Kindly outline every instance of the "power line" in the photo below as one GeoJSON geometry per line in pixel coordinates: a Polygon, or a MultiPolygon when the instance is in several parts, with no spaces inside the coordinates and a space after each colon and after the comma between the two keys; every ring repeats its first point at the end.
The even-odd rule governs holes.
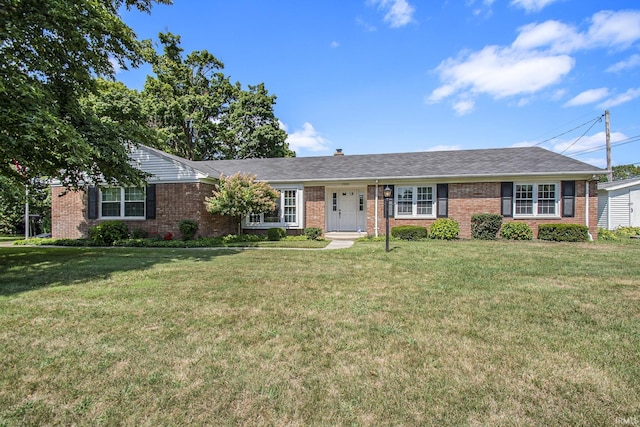
{"type": "Polygon", "coordinates": [[[555,136],[542,141],[538,143],[534,144],[534,146],[538,146],[550,141],[558,138],[564,135],[574,131],[592,122],[594,122],[591,127],[597,122],[600,122],[602,118],[605,115],[601,115],[584,123],[574,128],[564,132],[555,136]]]}
{"type": "Polygon", "coordinates": [[[579,141],[586,133],[590,131],[593,126],[597,123],[601,121],[602,117],[601,115],[597,120],[593,122],[591,126],[579,137],[570,145],[561,152],[560,154],[562,154],[565,152],[579,141]]]}
{"type": "MultiPolygon", "coordinates": [[[[611,144],[613,148],[614,147],[620,146],[640,141],[640,135],[635,136],[625,139],[621,140],[611,144]]],[[[602,150],[606,148],[606,145],[601,145],[599,146],[590,148],[571,153],[573,156],[585,154],[593,152],[602,150]]]]}

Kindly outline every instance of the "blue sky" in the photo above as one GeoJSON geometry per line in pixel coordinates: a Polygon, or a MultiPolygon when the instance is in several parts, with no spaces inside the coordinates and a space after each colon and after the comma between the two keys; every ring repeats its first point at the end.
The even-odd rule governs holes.
{"type": "MultiPolygon", "coordinates": [[[[157,40],[157,33],[167,31],[180,35],[185,51],[208,50],[225,64],[224,73],[245,85],[264,82],[267,89],[278,97],[275,112],[289,135],[288,142],[299,156],[330,155],[339,147],[347,154],[357,154],[508,147],[537,144],[604,168],[604,120],[597,122],[607,108],[611,114],[612,164],[640,163],[640,4],[635,0],[432,0],[428,1],[408,0],[175,0],[172,6],[155,6],[150,15],[125,11],[122,16],[140,38],[157,40]]],[[[117,78],[131,88],[142,89],[149,67],[117,73],[117,78]]]]}

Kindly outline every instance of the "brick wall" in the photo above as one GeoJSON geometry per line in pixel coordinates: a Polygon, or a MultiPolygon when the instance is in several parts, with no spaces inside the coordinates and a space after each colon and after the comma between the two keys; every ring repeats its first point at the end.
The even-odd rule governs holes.
{"type": "MultiPolygon", "coordinates": [[[[460,238],[471,239],[471,215],[478,213],[501,213],[501,182],[493,183],[467,183],[449,184],[448,218],[456,220],[460,225],[460,238]]],[[[547,223],[567,223],[584,225],[586,220],[585,213],[585,181],[576,181],[575,216],[570,218],[550,219],[525,219],[503,218],[503,222],[513,221],[526,222],[532,229],[536,237],[539,225],[547,223]]],[[[385,226],[383,194],[383,186],[379,185],[379,204],[375,207],[375,186],[369,185],[367,192],[367,232],[373,236],[375,232],[375,213],[376,207],[378,212],[378,233],[383,236],[385,232],[385,226]]],[[[590,185],[589,198],[589,230],[595,240],[597,237],[597,182],[593,181],[590,185]]],[[[429,227],[436,219],[404,219],[390,218],[390,228],[400,225],[417,225],[429,227]]]]}
{"type": "MultiPolygon", "coordinates": [[[[184,219],[192,219],[198,222],[199,226],[197,236],[218,236],[237,232],[232,218],[209,214],[206,210],[204,202],[206,197],[212,194],[213,185],[202,183],[177,183],[175,184],[156,184],[156,219],[144,220],[126,220],[129,229],[140,228],[150,233],[157,233],[164,234],[169,231],[174,234],[175,238],[180,238],[178,226],[180,221],[184,219]]],[[[75,238],[86,237],[90,227],[99,224],[102,220],[88,220],[87,210],[88,196],[84,191],[70,192],[61,196],[64,190],[60,187],[52,187],[52,237],[57,238],[75,238]]]]}
{"type": "Polygon", "coordinates": [[[310,187],[305,187],[304,190],[305,218],[305,228],[312,227],[316,227],[322,229],[323,233],[326,232],[325,209],[325,186],[312,186],[310,187]]]}

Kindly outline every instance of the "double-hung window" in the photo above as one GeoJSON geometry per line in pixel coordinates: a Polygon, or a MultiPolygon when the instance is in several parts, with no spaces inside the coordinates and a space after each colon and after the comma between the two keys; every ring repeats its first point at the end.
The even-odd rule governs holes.
{"type": "Polygon", "coordinates": [[[276,208],[272,211],[268,212],[249,214],[247,220],[247,226],[256,228],[266,226],[271,227],[276,226],[297,227],[300,215],[300,198],[299,189],[287,189],[279,189],[280,195],[276,200],[276,208]]]}
{"type": "Polygon", "coordinates": [[[100,216],[104,218],[145,218],[145,189],[133,187],[106,187],[100,189],[100,216]]]}
{"type": "Polygon", "coordinates": [[[554,183],[515,183],[514,212],[514,216],[529,216],[552,217],[559,216],[559,199],[558,184],[554,183]]]}
{"type": "Polygon", "coordinates": [[[396,208],[396,217],[434,217],[434,186],[396,186],[395,196],[396,208]]]}

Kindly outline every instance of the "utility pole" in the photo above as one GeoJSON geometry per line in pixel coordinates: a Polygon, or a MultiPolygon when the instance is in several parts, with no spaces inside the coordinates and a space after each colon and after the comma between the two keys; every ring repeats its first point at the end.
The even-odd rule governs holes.
{"type": "Polygon", "coordinates": [[[607,178],[608,182],[613,182],[613,176],[611,156],[611,152],[610,129],[610,117],[609,110],[605,110],[605,124],[606,144],[606,148],[607,174],[607,178]]]}

